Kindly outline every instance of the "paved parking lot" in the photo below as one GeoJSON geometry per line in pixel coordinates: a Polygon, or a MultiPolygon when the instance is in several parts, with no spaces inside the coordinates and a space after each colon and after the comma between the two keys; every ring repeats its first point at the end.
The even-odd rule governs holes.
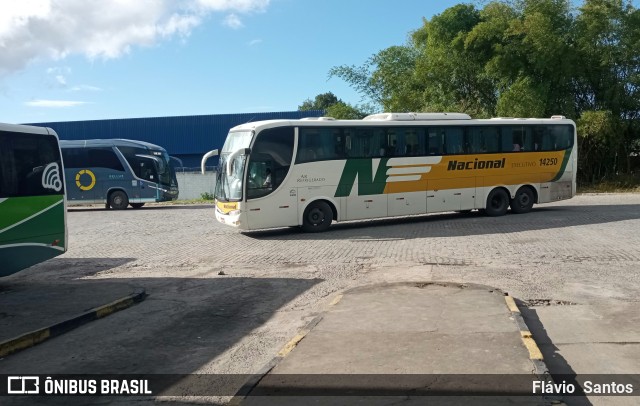
{"type": "MultiPolygon", "coordinates": [[[[46,300],[35,292],[63,292],[72,288],[90,292],[127,291],[143,286],[150,296],[142,303],[27,350],[0,360],[0,372],[79,373],[254,373],[267,363],[289,339],[344,289],[381,282],[416,281],[468,282],[496,287],[532,306],[571,304],[606,307],[623,306],[640,309],[640,194],[582,195],[568,201],[538,206],[529,214],[492,218],[473,213],[469,215],[445,214],[338,224],[324,234],[304,234],[293,228],[243,233],[215,222],[212,206],[151,206],[140,210],[108,211],[98,208],[71,209],[68,214],[70,251],[65,255],[0,281],[0,299],[8,303],[15,292],[34,292],[33,300],[46,312],[46,300]]],[[[87,310],[86,303],[74,303],[73,294],[67,298],[80,312],[87,310]]],[[[0,318],[13,318],[11,309],[0,309],[0,318]]]]}

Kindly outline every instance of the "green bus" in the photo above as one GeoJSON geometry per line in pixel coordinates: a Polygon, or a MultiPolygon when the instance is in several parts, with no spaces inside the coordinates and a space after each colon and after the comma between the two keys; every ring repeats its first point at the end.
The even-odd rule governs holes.
{"type": "Polygon", "coordinates": [[[64,169],[57,134],[50,128],[5,124],[0,123],[0,277],[8,276],[21,270],[64,253],[67,248],[67,237],[64,169]]]}

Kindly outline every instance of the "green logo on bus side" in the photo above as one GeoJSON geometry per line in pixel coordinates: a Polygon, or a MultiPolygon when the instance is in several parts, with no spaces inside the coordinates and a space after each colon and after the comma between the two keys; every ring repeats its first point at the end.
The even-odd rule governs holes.
{"type": "Polygon", "coordinates": [[[358,182],[358,195],[370,195],[383,194],[386,184],[388,165],[387,167],[388,158],[381,158],[374,178],[373,173],[373,158],[366,158],[364,159],[351,159],[346,161],[336,192],[335,197],[345,197],[350,195],[357,176],[358,182]]]}

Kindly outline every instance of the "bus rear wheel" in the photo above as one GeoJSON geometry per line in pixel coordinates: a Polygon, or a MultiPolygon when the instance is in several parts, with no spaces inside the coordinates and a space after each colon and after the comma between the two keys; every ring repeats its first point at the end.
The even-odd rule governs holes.
{"type": "Polygon", "coordinates": [[[317,201],[310,204],[304,211],[302,229],[306,232],[319,232],[326,231],[331,225],[333,217],[333,213],[331,208],[325,201],[317,201]]]}
{"type": "Polygon", "coordinates": [[[126,209],[129,203],[128,201],[128,197],[125,192],[117,190],[113,192],[109,195],[108,202],[111,207],[116,210],[122,210],[126,209]]]}
{"type": "Polygon", "coordinates": [[[144,206],[145,203],[130,203],[131,207],[135,209],[138,209],[144,206]]]}
{"type": "Polygon", "coordinates": [[[488,197],[485,211],[487,215],[492,216],[501,216],[507,213],[510,201],[509,196],[504,189],[499,188],[491,191],[488,197]]]}
{"type": "Polygon", "coordinates": [[[533,192],[530,187],[524,186],[519,188],[514,198],[511,202],[511,208],[512,212],[519,214],[529,212],[532,208],[535,200],[533,192]]]}

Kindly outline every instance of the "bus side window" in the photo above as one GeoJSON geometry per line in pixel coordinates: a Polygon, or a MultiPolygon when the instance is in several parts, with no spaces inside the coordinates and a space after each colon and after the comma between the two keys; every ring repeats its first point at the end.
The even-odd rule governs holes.
{"type": "Polygon", "coordinates": [[[429,150],[429,155],[442,155],[443,149],[443,134],[440,133],[437,128],[431,128],[428,130],[429,150]]]}
{"type": "MultiPolygon", "coordinates": [[[[445,142],[446,154],[460,154],[465,153],[463,142],[463,129],[459,127],[447,127],[446,130],[445,142]]],[[[445,131],[443,128],[443,132],[445,131]]]]}
{"type": "Polygon", "coordinates": [[[503,152],[509,152],[513,150],[513,131],[511,126],[506,126],[501,128],[501,147],[500,151],[503,152]]]}

